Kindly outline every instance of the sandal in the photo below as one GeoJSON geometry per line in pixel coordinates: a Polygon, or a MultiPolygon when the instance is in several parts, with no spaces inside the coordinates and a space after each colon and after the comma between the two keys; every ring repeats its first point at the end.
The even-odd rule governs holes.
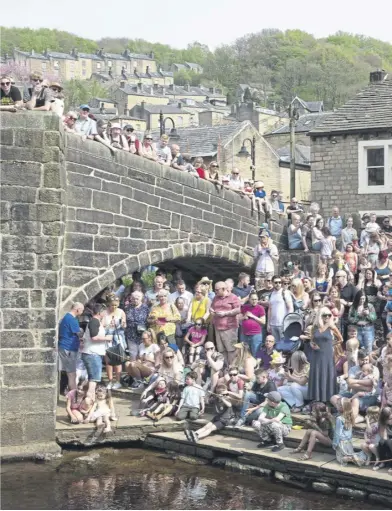
{"type": "Polygon", "coordinates": [[[297,459],[301,461],[306,461],[311,459],[311,456],[307,453],[306,452],[299,458],[297,459]]]}
{"type": "Polygon", "coordinates": [[[303,452],[303,448],[298,447],[290,452],[292,453],[290,454],[295,454],[303,452]]]}

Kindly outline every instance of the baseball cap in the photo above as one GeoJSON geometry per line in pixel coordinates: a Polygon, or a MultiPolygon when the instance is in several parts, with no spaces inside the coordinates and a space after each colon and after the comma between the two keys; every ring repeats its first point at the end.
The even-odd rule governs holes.
{"type": "Polygon", "coordinates": [[[133,125],[129,124],[128,124],[126,125],[125,125],[123,129],[125,130],[130,129],[134,130],[134,129],[133,125]]]}
{"type": "Polygon", "coordinates": [[[79,109],[82,110],[86,109],[90,110],[90,106],[87,104],[84,104],[80,105],[79,109]]]}
{"type": "Polygon", "coordinates": [[[282,398],[279,392],[275,391],[274,391],[267,393],[266,398],[270,401],[271,401],[275,403],[280,403],[282,399],[282,398]]]}

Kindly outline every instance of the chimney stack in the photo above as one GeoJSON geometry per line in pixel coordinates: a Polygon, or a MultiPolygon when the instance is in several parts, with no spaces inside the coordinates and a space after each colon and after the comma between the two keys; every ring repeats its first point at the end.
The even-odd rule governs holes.
{"type": "Polygon", "coordinates": [[[384,81],[387,75],[386,71],[382,69],[383,70],[379,70],[378,68],[378,70],[371,72],[370,73],[370,83],[376,83],[384,81]]]}
{"type": "Polygon", "coordinates": [[[149,66],[146,66],[146,74],[149,74],[149,66]]]}

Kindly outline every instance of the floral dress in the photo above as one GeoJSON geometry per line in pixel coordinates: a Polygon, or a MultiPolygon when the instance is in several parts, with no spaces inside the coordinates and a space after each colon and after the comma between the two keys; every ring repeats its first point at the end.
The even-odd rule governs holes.
{"type": "Polygon", "coordinates": [[[149,314],[149,308],[146,304],[142,304],[138,307],[130,306],[125,309],[126,317],[126,322],[127,322],[125,334],[128,345],[131,343],[140,344],[141,340],[141,336],[143,331],[143,326],[147,330],[147,318],[149,314]]]}

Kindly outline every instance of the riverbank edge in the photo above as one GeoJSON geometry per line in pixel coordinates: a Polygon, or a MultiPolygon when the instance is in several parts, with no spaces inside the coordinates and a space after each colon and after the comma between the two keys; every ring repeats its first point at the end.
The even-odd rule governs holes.
{"type": "MultiPolygon", "coordinates": [[[[368,500],[389,507],[392,500],[392,478],[385,474],[385,479],[367,474],[356,473],[355,469],[344,471],[335,468],[307,463],[296,459],[280,458],[271,454],[268,449],[249,453],[237,446],[242,443],[250,442],[253,450],[258,436],[248,428],[237,430],[229,427],[214,438],[222,437],[226,440],[224,447],[211,436],[212,445],[189,443],[182,435],[185,423],[168,420],[161,423],[146,423],[115,428],[115,434],[109,437],[96,437],[93,429],[78,426],[56,430],[56,443],[37,444],[16,453],[1,451],[1,460],[9,462],[30,459],[48,461],[58,458],[61,449],[92,449],[108,445],[116,445],[116,447],[138,447],[163,451],[169,457],[193,464],[208,464],[226,470],[266,478],[307,491],[314,491],[326,494],[333,494],[359,500],[368,500]],[[227,443],[228,436],[236,440],[233,447],[227,443]]],[[[189,424],[192,429],[196,429],[206,422],[202,418],[189,424]]],[[[296,447],[299,443],[294,439],[289,439],[286,443],[288,447],[296,447]]],[[[331,454],[324,454],[330,458],[331,454]]]]}

